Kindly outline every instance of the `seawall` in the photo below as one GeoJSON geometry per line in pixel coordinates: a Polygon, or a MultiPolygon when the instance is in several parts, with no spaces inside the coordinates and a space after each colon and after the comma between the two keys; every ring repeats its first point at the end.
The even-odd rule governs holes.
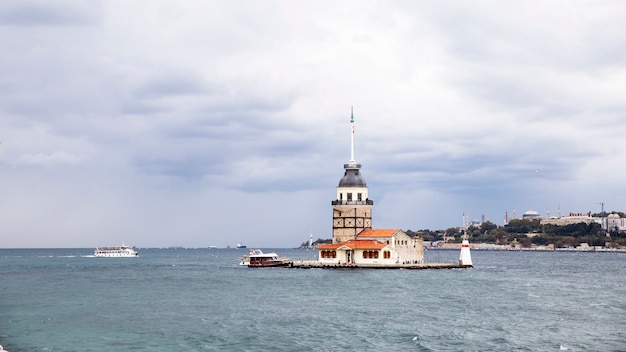
{"type": "Polygon", "coordinates": [[[407,264],[345,264],[347,263],[339,264],[334,264],[322,263],[318,261],[293,261],[289,263],[288,267],[292,268],[309,269],[313,268],[336,269],[411,269],[415,270],[434,269],[459,269],[471,268],[474,266],[468,265],[461,265],[457,263],[429,263],[407,264]]]}

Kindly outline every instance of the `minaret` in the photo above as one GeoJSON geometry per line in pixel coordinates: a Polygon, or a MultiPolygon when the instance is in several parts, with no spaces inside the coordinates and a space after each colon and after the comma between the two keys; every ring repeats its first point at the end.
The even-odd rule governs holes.
{"type": "Polygon", "coordinates": [[[354,155],[354,135],[355,135],[353,111],[351,107],[351,156],[349,162],[344,165],[344,175],[341,179],[336,189],[337,195],[337,199],[331,202],[333,210],[333,243],[338,243],[347,241],[356,238],[357,234],[363,230],[372,228],[372,220],[371,210],[374,202],[368,198],[368,189],[365,181],[360,173],[361,165],[356,163],[354,155]]]}

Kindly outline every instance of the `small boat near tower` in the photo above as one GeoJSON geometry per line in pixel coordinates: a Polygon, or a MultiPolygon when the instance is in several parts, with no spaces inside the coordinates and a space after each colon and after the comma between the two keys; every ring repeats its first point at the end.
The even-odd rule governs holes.
{"type": "Polygon", "coordinates": [[[288,258],[281,258],[275,253],[264,253],[259,248],[254,250],[250,251],[248,255],[244,255],[239,265],[241,266],[254,267],[274,267],[289,266],[291,262],[288,258]]]}

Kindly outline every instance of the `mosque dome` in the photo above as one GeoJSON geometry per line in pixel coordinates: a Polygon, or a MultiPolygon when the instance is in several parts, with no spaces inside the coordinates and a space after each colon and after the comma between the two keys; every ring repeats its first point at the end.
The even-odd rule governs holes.
{"type": "Polygon", "coordinates": [[[360,173],[359,169],[346,169],[344,175],[339,182],[338,187],[367,187],[366,183],[360,173]]]}
{"type": "Polygon", "coordinates": [[[523,213],[523,215],[522,218],[527,219],[537,219],[541,217],[539,213],[536,211],[531,209],[523,213]]]}
{"type": "Polygon", "coordinates": [[[617,214],[613,213],[611,214],[609,214],[608,217],[610,219],[618,219],[621,217],[617,214]]]}

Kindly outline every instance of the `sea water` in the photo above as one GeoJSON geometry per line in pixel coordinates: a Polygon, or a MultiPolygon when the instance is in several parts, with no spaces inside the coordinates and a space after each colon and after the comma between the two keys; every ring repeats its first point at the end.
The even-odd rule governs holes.
{"type": "MultiPolygon", "coordinates": [[[[470,269],[417,270],[249,268],[237,266],[246,249],[141,249],[138,258],[93,258],[91,249],[2,249],[0,253],[0,344],[10,351],[375,351],[626,351],[626,253],[472,251],[474,267],[470,269]]],[[[284,249],[266,249],[296,259],[315,259],[316,251],[284,249]]],[[[426,251],[429,261],[456,261],[459,251],[426,251]]]]}

